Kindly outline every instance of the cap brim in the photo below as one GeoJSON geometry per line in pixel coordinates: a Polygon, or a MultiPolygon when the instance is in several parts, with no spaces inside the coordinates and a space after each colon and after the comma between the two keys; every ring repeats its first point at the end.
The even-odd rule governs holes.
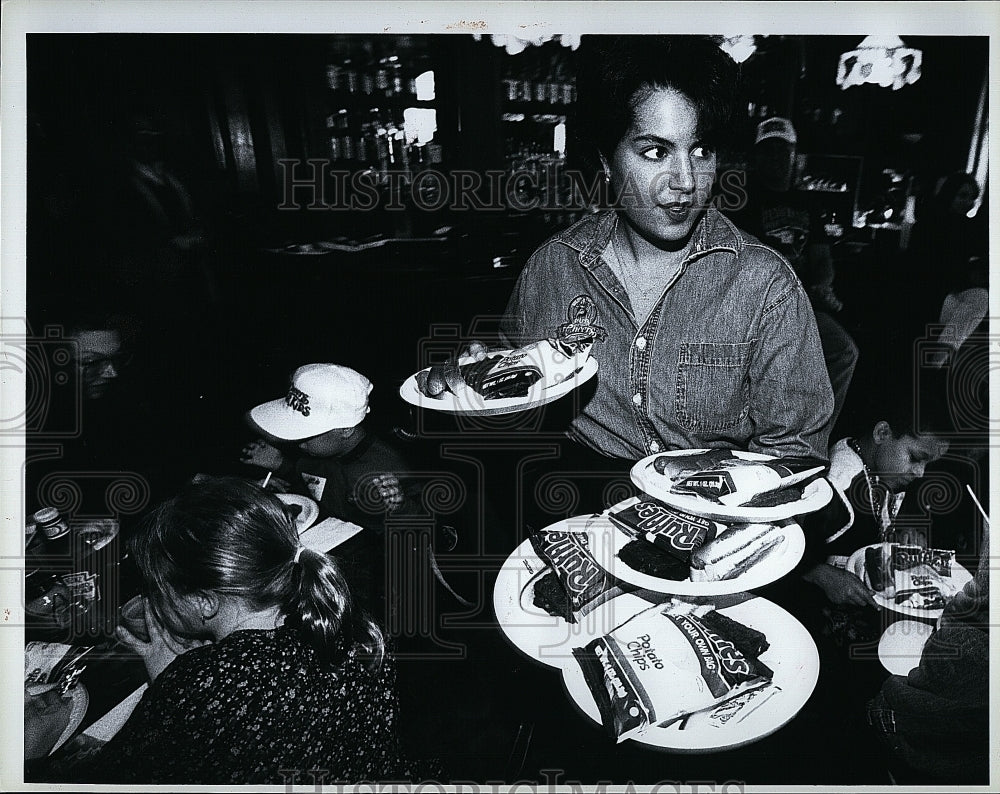
{"type": "Polygon", "coordinates": [[[252,408],[249,413],[251,421],[266,433],[278,439],[291,441],[305,439],[335,429],[332,427],[326,427],[315,420],[304,416],[299,412],[290,408],[284,398],[279,398],[252,408]]]}
{"type": "Polygon", "coordinates": [[[777,132],[773,132],[771,133],[767,133],[762,136],[757,138],[755,142],[755,145],[769,139],[777,139],[782,140],[790,144],[795,145],[797,144],[797,139],[783,133],[777,132]]]}

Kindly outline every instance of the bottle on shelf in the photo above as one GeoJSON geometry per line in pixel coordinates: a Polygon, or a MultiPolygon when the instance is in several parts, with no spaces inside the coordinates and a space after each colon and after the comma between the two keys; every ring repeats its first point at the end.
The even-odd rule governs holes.
{"type": "Polygon", "coordinates": [[[542,103],[547,103],[549,98],[548,87],[548,80],[544,65],[540,62],[534,70],[533,79],[534,96],[532,98],[535,102],[542,103]]]}
{"type": "Polygon", "coordinates": [[[389,58],[390,78],[389,83],[389,89],[392,95],[401,96],[404,92],[404,86],[403,69],[402,64],[397,55],[391,55],[389,58]]]}
{"type": "Polygon", "coordinates": [[[335,63],[328,63],[326,66],[326,79],[328,90],[335,92],[339,92],[343,86],[341,85],[343,72],[340,65],[335,63]]]}
{"type": "Polygon", "coordinates": [[[342,159],[341,148],[341,138],[335,133],[328,136],[327,152],[329,158],[332,162],[336,162],[342,159]]]}
{"type": "Polygon", "coordinates": [[[412,175],[420,173],[426,167],[425,156],[425,146],[419,140],[417,136],[408,148],[408,160],[412,175]]]}
{"type": "Polygon", "coordinates": [[[362,94],[369,97],[377,96],[376,87],[376,82],[378,71],[378,65],[371,53],[367,53],[364,62],[359,71],[360,85],[362,94]]]}
{"type": "Polygon", "coordinates": [[[389,58],[381,58],[378,63],[375,73],[375,89],[374,93],[378,95],[388,97],[392,95],[390,77],[389,58]]]}
{"type": "Polygon", "coordinates": [[[355,64],[351,58],[345,58],[342,63],[341,70],[341,89],[352,95],[359,93],[360,89],[358,72],[355,64]]]}
{"type": "Polygon", "coordinates": [[[339,140],[340,152],[342,160],[347,161],[355,161],[354,139],[349,130],[341,131],[339,140]]]}
{"type": "Polygon", "coordinates": [[[391,170],[399,167],[399,154],[397,146],[397,137],[399,130],[391,113],[386,113],[387,119],[384,123],[386,134],[386,141],[388,166],[391,170]]]}
{"type": "Polygon", "coordinates": [[[370,112],[372,129],[374,138],[374,159],[371,163],[377,167],[380,178],[389,170],[389,154],[388,131],[385,125],[379,108],[371,108],[370,112]]]}

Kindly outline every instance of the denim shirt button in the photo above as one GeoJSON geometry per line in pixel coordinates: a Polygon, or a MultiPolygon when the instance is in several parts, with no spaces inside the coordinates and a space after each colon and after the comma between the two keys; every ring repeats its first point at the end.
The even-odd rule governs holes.
{"type": "Polygon", "coordinates": [[[656,453],[660,451],[660,446],[657,441],[652,441],[649,445],[649,448],[652,453],[656,453]]]}
{"type": "Polygon", "coordinates": [[[636,347],[641,351],[646,349],[647,342],[646,337],[638,337],[635,342],[636,347]]]}
{"type": "Polygon", "coordinates": [[[637,393],[633,395],[632,400],[635,405],[641,405],[642,401],[642,397],[641,393],[637,393]]]}

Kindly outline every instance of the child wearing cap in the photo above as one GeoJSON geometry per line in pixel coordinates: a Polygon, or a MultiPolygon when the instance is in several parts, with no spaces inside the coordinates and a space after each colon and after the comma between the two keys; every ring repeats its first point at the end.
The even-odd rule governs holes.
{"type": "Polygon", "coordinates": [[[408,499],[398,477],[409,469],[398,452],[368,430],[365,420],[370,410],[369,395],[373,387],[365,376],[347,367],[326,363],[303,365],[293,373],[286,396],[255,406],[249,413],[251,423],[278,443],[293,442],[301,455],[288,454],[266,440],[253,441],[243,449],[242,461],[271,471],[317,501],[324,515],[331,515],[378,531],[382,531],[386,512],[400,510],[408,499]]]}
{"type": "Polygon", "coordinates": [[[322,517],[334,516],[361,526],[366,530],[336,548],[337,556],[356,597],[371,611],[379,614],[384,596],[384,534],[387,514],[417,514],[416,485],[407,490],[402,483],[409,469],[401,455],[366,426],[372,382],[353,369],[328,362],[302,366],[293,373],[287,395],[254,407],[249,413],[250,423],[276,442],[259,439],[243,448],[242,462],[271,470],[278,477],[291,483],[292,489],[316,499],[322,517]],[[298,453],[284,451],[274,444],[284,447],[294,445],[298,453]]]}

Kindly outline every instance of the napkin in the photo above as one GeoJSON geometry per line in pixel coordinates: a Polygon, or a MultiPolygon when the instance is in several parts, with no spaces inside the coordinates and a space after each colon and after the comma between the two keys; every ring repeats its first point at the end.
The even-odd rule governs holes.
{"type": "Polygon", "coordinates": [[[148,683],[142,685],[107,713],[84,730],[84,734],[100,741],[107,742],[122,728],[148,687],[148,683]]]}
{"type": "Polygon", "coordinates": [[[325,553],[342,544],[355,535],[363,530],[361,526],[335,518],[330,517],[314,525],[300,534],[299,538],[302,545],[314,551],[325,553]]]}

